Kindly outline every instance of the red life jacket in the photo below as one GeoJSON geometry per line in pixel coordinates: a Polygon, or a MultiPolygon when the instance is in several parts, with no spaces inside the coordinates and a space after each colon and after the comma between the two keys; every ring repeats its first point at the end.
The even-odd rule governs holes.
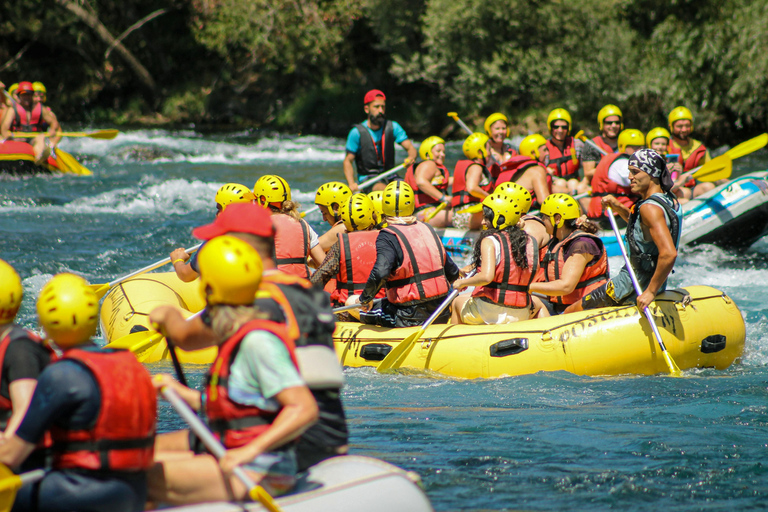
{"type": "Polygon", "coordinates": [[[608,144],[602,135],[594,138],[592,140],[596,145],[605,151],[607,155],[610,155],[618,152],[618,146],[614,148],[608,144]]]}
{"type": "Polygon", "coordinates": [[[474,196],[466,191],[466,172],[469,167],[474,164],[482,166],[482,175],[488,179],[489,184],[479,187],[490,194],[493,190],[495,185],[495,181],[492,173],[487,167],[481,164],[477,164],[471,160],[459,160],[454,168],[453,195],[451,204],[452,208],[462,205],[481,202],[481,199],[474,196]]]}
{"type": "Polygon", "coordinates": [[[546,144],[549,151],[549,158],[548,167],[554,170],[555,176],[565,179],[578,178],[578,170],[581,162],[577,159],[574,161],[573,156],[575,153],[575,142],[572,136],[568,136],[565,140],[563,152],[552,142],[552,139],[547,140],[546,144]]]}
{"type": "Polygon", "coordinates": [[[84,430],[66,430],[55,426],[51,428],[54,456],[53,467],[59,469],[77,469],[115,471],[142,471],[150,468],[154,461],[154,442],[157,410],[156,393],[148,372],[129,351],[95,352],[74,348],[65,352],[62,360],[74,360],[86,367],[94,376],[98,384],[101,400],[100,410],[94,427],[84,430]]]}
{"type": "Polygon", "coordinates": [[[265,320],[254,320],[246,323],[231,337],[220,346],[217,356],[209,370],[206,386],[207,390],[205,408],[206,417],[213,433],[227,449],[244,446],[267,430],[279,413],[262,410],[256,406],[239,404],[230,399],[228,393],[228,381],[231,371],[231,366],[239,349],[240,343],[246,335],[255,330],[262,330],[272,333],[280,339],[288,351],[294,365],[298,369],[295,353],[295,347],[283,325],[265,320]]]}
{"type": "Polygon", "coordinates": [[[276,213],[271,217],[275,230],[274,242],[276,255],[275,262],[278,269],[284,272],[308,279],[310,275],[307,259],[310,251],[310,238],[307,224],[304,220],[298,221],[286,214],[276,213]]]}
{"type": "MultiPolygon", "coordinates": [[[[539,162],[527,156],[518,155],[511,158],[501,165],[501,171],[495,181],[495,186],[507,182],[515,182],[521,178],[527,169],[540,166],[539,162]]],[[[533,198],[533,202],[530,208],[534,209],[539,206],[533,187],[527,189],[533,198]]],[[[548,172],[546,175],[548,190],[551,194],[552,178],[548,172]]]]}
{"type": "MultiPolygon", "coordinates": [[[[415,210],[417,211],[430,205],[439,203],[440,201],[431,197],[427,194],[419,191],[415,176],[415,169],[413,164],[406,169],[405,180],[411,187],[415,194],[415,210]]],[[[434,180],[440,175],[436,175],[433,179],[432,185],[444,194],[448,188],[450,176],[448,169],[443,165],[439,165],[435,164],[442,173],[442,179],[441,183],[434,183],[434,180]]],[[[416,167],[422,163],[421,161],[416,167]]]]}
{"type": "MultiPolygon", "coordinates": [[[[340,233],[338,237],[340,250],[340,265],[336,280],[336,288],[331,294],[331,302],[343,305],[346,301],[350,294],[361,294],[376,261],[376,240],[379,233],[378,229],[370,231],[359,231],[348,233],[340,233]]],[[[385,292],[383,288],[377,293],[376,298],[381,298],[385,296],[385,292]]]]}
{"type": "Polygon", "coordinates": [[[629,186],[622,186],[610,179],[608,175],[609,168],[614,162],[620,158],[630,158],[624,153],[617,153],[608,155],[602,158],[596,169],[592,179],[592,188],[590,204],[587,215],[591,218],[598,218],[602,217],[603,213],[601,198],[609,194],[615,196],[620,202],[628,207],[632,205],[640,197],[632,194],[629,186]]]}
{"type": "Polygon", "coordinates": [[[589,237],[596,241],[602,252],[599,258],[593,258],[586,266],[573,292],[564,296],[553,296],[549,297],[550,302],[569,305],[579,301],[589,293],[607,282],[609,278],[608,258],[602,242],[599,237],[580,230],[575,230],[568,237],[554,245],[548,251],[544,259],[547,281],[555,281],[560,279],[565,263],[564,256],[569,245],[580,237],[589,237]]]}
{"type": "Polygon", "coordinates": [[[43,117],[43,106],[41,102],[34,105],[31,111],[27,111],[20,103],[13,101],[12,106],[15,112],[15,115],[11,125],[11,131],[16,132],[45,132],[48,128],[48,124],[43,117]]]}
{"type": "Polygon", "coordinates": [[[707,149],[699,140],[692,140],[692,143],[695,148],[686,160],[682,160],[682,149],[671,139],[670,139],[667,150],[669,154],[679,154],[680,162],[683,166],[683,172],[687,172],[703,164],[705,160],[707,149]]]}
{"type": "Polygon", "coordinates": [[[528,307],[531,302],[531,296],[529,292],[529,287],[538,270],[538,247],[535,239],[526,233],[526,257],[528,264],[527,269],[522,269],[515,264],[510,248],[510,240],[507,234],[502,231],[488,236],[494,237],[501,245],[501,259],[496,265],[494,278],[492,282],[486,285],[476,287],[471,296],[483,298],[495,304],[518,308],[528,307]]]}
{"type": "Polygon", "coordinates": [[[384,229],[398,238],[403,255],[403,263],[386,280],[386,295],[389,302],[403,306],[441,297],[447,294],[449,290],[449,284],[445,274],[444,268],[446,260],[446,252],[439,237],[431,226],[420,221],[409,225],[391,225],[384,229]]]}

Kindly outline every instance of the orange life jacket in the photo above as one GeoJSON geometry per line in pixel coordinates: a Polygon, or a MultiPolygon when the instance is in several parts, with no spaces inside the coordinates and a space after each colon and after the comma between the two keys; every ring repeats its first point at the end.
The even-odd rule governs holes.
{"type": "Polygon", "coordinates": [[[680,162],[683,166],[683,173],[687,172],[703,164],[705,160],[707,149],[701,141],[693,140],[691,141],[695,148],[686,160],[682,161],[682,149],[675,143],[673,139],[670,139],[667,147],[668,154],[677,154],[681,160],[680,162]]]}
{"type": "Polygon", "coordinates": [[[575,289],[570,294],[563,296],[553,296],[549,297],[550,302],[555,303],[569,305],[579,301],[589,293],[607,282],[609,278],[608,257],[602,242],[599,237],[580,230],[574,230],[569,236],[553,245],[551,245],[544,259],[544,263],[546,270],[546,278],[548,282],[560,280],[565,263],[565,254],[569,245],[581,237],[589,237],[596,241],[601,250],[600,258],[593,258],[586,266],[575,289]]]}
{"type": "Polygon", "coordinates": [[[546,144],[549,151],[549,158],[548,167],[554,170],[555,176],[565,179],[578,178],[578,170],[581,162],[577,159],[574,160],[575,150],[575,141],[572,136],[567,136],[564,143],[564,148],[562,152],[552,141],[552,139],[547,140],[546,144]]]}
{"type": "Polygon", "coordinates": [[[455,208],[458,206],[473,203],[478,203],[482,200],[474,196],[466,191],[466,173],[468,168],[472,165],[480,165],[482,168],[482,175],[488,179],[488,185],[479,187],[490,194],[493,191],[495,184],[492,172],[485,166],[469,160],[459,160],[454,169],[453,193],[451,207],[455,208]]]}
{"type": "Polygon", "coordinates": [[[308,227],[305,221],[298,221],[286,214],[276,213],[271,217],[275,230],[274,242],[276,255],[275,264],[279,270],[307,279],[310,275],[307,259],[310,251],[309,245],[310,241],[308,227]]]}
{"type": "Polygon", "coordinates": [[[606,155],[602,156],[610,155],[618,152],[618,146],[615,148],[611,147],[606,141],[602,135],[594,138],[592,140],[595,144],[606,152],[606,155]]]}
{"type": "MultiPolygon", "coordinates": [[[[418,164],[409,166],[405,175],[405,180],[411,187],[415,194],[415,210],[417,211],[431,205],[439,203],[440,201],[431,197],[427,194],[419,191],[415,176],[415,170],[423,161],[418,164]]],[[[444,193],[448,188],[450,176],[448,169],[443,165],[436,165],[443,175],[436,174],[432,181],[432,185],[441,192],[444,193]],[[439,176],[443,179],[438,183],[435,182],[439,176]]]]}
{"type": "MultiPolygon", "coordinates": [[[[376,261],[376,239],[379,233],[378,229],[371,231],[360,231],[348,233],[339,233],[338,240],[340,251],[340,262],[339,271],[336,278],[336,288],[331,294],[331,301],[336,304],[344,305],[350,294],[361,294],[376,261]]],[[[382,287],[374,298],[381,298],[387,295],[382,287]]]]}
{"type": "Polygon", "coordinates": [[[431,226],[420,221],[409,225],[391,225],[384,229],[396,236],[403,254],[403,263],[386,280],[386,295],[389,302],[405,306],[441,297],[447,294],[450,286],[445,275],[446,252],[439,237],[431,226]]]}
{"type": "Polygon", "coordinates": [[[531,302],[529,287],[538,270],[538,247],[535,239],[526,233],[526,257],[529,267],[522,269],[516,265],[512,256],[510,248],[510,239],[504,231],[489,235],[499,241],[501,248],[501,259],[496,265],[494,278],[492,282],[486,285],[476,287],[471,297],[483,298],[495,304],[518,308],[528,307],[531,302]]]}
{"type": "Polygon", "coordinates": [[[209,370],[206,386],[207,390],[205,408],[206,417],[213,433],[227,449],[244,446],[267,430],[279,413],[263,410],[255,406],[239,404],[230,399],[228,392],[228,379],[231,373],[231,367],[241,342],[247,334],[255,330],[266,330],[278,337],[286,347],[294,364],[298,370],[294,344],[281,324],[265,320],[252,320],[243,325],[237,332],[220,346],[217,356],[209,370]]]}
{"type": "Polygon", "coordinates": [[[42,103],[35,104],[30,112],[28,111],[19,103],[13,100],[12,105],[14,109],[15,115],[11,125],[11,131],[16,132],[45,132],[49,127],[43,116],[43,107],[42,103]]]}
{"type": "Polygon", "coordinates": [[[82,430],[68,430],[55,426],[51,428],[54,456],[53,467],[57,469],[76,469],[112,471],[141,471],[149,469],[154,463],[154,444],[157,410],[156,393],[149,374],[130,351],[99,352],[89,351],[74,348],[65,352],[62,360],[74,360],[89,370],[95,378],[99,388],[101,403],[97,420],[93,428],[82,430]]]}
{"type": "Polygon", "coordinates": [[[592,188],[590,204],[587,215],[591,218],[600,218],[603,214],[602,202],[601,197],[608,195],[613,195],[623,204],[629,207],[640,197],[632,193],[629,186],[622,186],[610,179],[608,174],[610,166],[619,158],[630,158],[624,153],[617,153],[605,156],[602,158],[596,169],[592,179],[592,188]]]}

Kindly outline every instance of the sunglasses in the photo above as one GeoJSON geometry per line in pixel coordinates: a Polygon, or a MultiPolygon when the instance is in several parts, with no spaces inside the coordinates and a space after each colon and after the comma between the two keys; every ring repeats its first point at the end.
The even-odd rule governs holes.
{"type": "Polygon", "coordinates": [[[621,121],[604,121],[604,123],[603,124],[607,126],[608,125],[620,125],[621,123],[621,121]]]}
{"type": "Polygon", "coordinates": [[[566,124],[564,125],[553,125],[553,130],[566,130],[568,129],[568,125],[566,124]]]}

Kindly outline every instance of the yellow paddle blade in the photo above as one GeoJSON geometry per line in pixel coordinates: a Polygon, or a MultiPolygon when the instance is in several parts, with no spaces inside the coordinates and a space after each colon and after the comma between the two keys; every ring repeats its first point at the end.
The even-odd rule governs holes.
{"type": "Polygon", "coordinates": [[[763,148],[768,144],[768,133],[765,133],[754,138],[744,142],[731,149],[724,154],[727,155],[732,159],[736,159],[763,148]]]}
{"type": "Polygon", "coordinates": [[[6,465],[0,463],[0,512],[7,512],[11,510],[18,490],[22,484],[22,480],[19,476],[14,474],[6,465]]]}
{"type": "Polygon", "coordinates": [[[400,367],[415,344],[425,332],[425,328],[421,328],[409,336],[402,341],[390,351],[388,355],[378,364],[377,371],[379,373],[390,370],[394,370],[400,367]]]}
{"type": "Polygon", "coordinates": [[[586,139],[586,136],[584,134],[584,130],[580,130],[573,136],[575,139],[584,140],[586,139]]]}
{"type": "Polygon", "coordinates": [[[91,175],[92,172],[77,162],[77,161],[73,156],[58,148],[55,148],[56,157],[61,171],[67,173],[71,173],[79,175],[91,175]]]}
{"type": "Polygon", "coordinates": [[[439,212],[446,208],[447,204],[448,203],[442,203],[436,207],[432,212],[425,217],[425,221],[428,221],[435,217],[439,212]]]}
{"type": "Polygon", "coordinates": [[[458,120],[458,116],[459,117],[457,112],[449,112],[448,111],[447,116],[453,118],[454,120],[458,120]]]}
{"type": "Polygon", "coordinates": [[[92,284],[88,286],[92,289],[99,299],[103,298],[106,293],[111,289],[109,284],[92,284]]]}
{"type": "Polygon", "coordinates": [[[667,350],[664,350],[663,353],[665,360],[670,372],[670,376],[677,377],[682,377],[681,371],[672,358],[667,350]]]}
{"type": "Polygon", "coordinates": [[[163,339],[163,335],[161,333],[153,331],[142,331],[130,334],[129,334],[118,339],[106,345],[105,348],[123,350],[129,350],[134,353],[137,353],[145,350],[152,345],[159,343],[163,339]]]}
{"type": "Polygon", "coordinates": [[[481,212],[483,211],[482,203],[476,203],[472,205],[457,211],[457,213],[469,213],[473,214],[481,212]]]}
{"type": "Polygon", "coordinates": [[[709,161],[693,174],[692,177],[701,181],[711,182],[729,178],[732,172],[732,159],[727,153],[709,161]]]}
{"type": "Polygon", "coordinates": [[[264,488],[259,485],[257,485],[250,489],[248,494],[252,501],[261,503],[269,512],[281,512],[281,509],[274,500],[267,492],[264,488]]]}

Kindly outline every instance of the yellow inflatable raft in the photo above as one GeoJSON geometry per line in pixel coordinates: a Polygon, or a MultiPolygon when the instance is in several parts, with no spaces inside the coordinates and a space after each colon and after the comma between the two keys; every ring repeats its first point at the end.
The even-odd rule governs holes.
{"type": "MultiPolygon", "coordinates": [[[[434,325],[428,328],[424,335],[410,352],[401,367],[436,372],[444,375],[462,378],[490,378],[562,370],[581,375],[655,374],[669,372],[664,358],[645,318],[634,306],[587,311],[505,325],[481,326],[459,325],[434,325]]],[[[651,310],[666,346],[675,361],[682,370],[694,368],[727,368],[742,354],[745,340],[745,324],[739,309],[729,297],[715,289],[703,286],[693,286],[685,289],[667,291],[659,295],[651,306],[651,310]]],[[[352,367],[376,366],[394,346],[418,328],[386,329],[353,323],[339,323],[334,335],[338,354],[343,365],[352,367]]]]}
{"type": "MultiPolygon", "coordinates": [[[[432,325],[404,360],[403,368],[426,370],[459,378],[491,378],[562,370],[581,375],[652,374],[667,372],[667,366],[645,318],[632,306],[589,311],[505,325],[485,326],[455,325],[432,325]]],[[[681,369],[712,367],[723,370],[742,354],[745,340],[745,325],[739,309],[727,295],[711,287],[694,286],[684,289],[668,291],[658,296],[651,309],[668,350],[681,369]]],[[[102,331],[107,342],[114,342],[134,332],[149,329],[148,314],[159,305],[170,304],[179,308],[185,318],[205,307],[197,281],[183,284],[173,272],[142,275],[118,285],[105,297],[101,312],[102,331]]],[[[344,366],[376,366],[396,344],[418,328],[387,329],[354,323],[339,323],[334,336],[338,355],[344,366]]],[[[135,352],[141,362],[150,363],[170,358],[163,340],[135,352]]],[[[192,352],[177,351],[183,363],[210,364],[216,355],[215,348],[192,352]]]]}

